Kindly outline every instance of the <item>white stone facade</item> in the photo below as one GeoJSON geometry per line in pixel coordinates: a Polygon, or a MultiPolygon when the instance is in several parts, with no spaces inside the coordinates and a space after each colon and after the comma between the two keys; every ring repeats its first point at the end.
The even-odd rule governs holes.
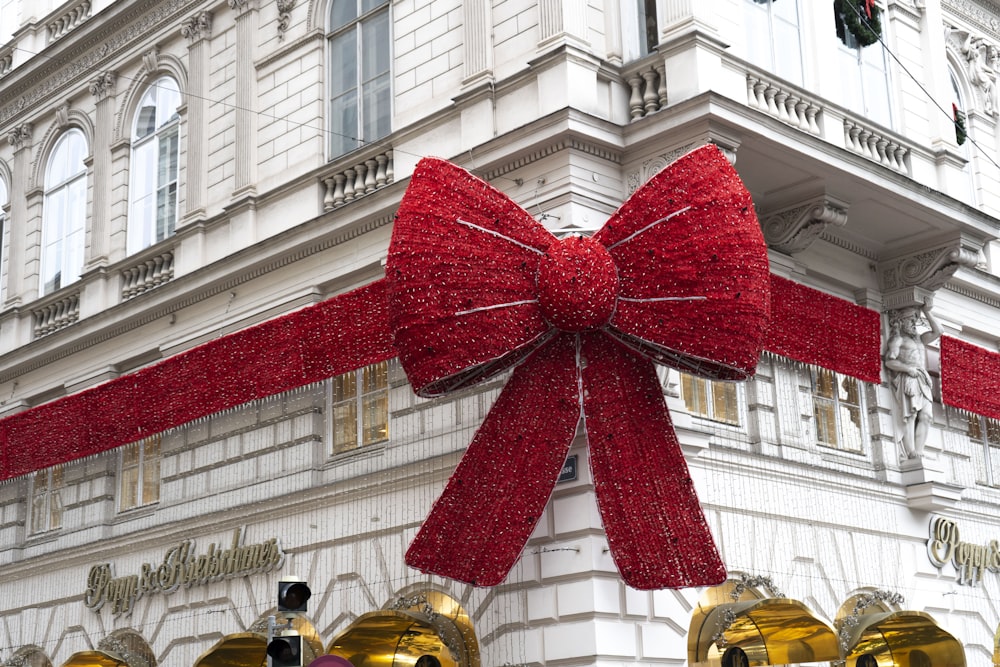
{"type": "MultiPolygon", "coordinates": [[[[879,0],[885,45],[851,49],[836,37],[831,0],[393,0],[389,3],[390,131],[345,154],[332,155],[330,0],[199,0],[31,2],[0,2],[0,236],[0,418],[94,386],[207,342],[381,278],[393,217],[416,162],[426,154],[448,158],[500,188],[550,229],[593,231],[638,186],[677,156],[710,141],[726,152],[754,197],[774,273],[885,314],[904,308],[931,297],[945,334],[996,351],[1000,346],[1000,137],[995,69],[1000,48],[1000,7],[992,0],[879,0]],[[136,168],[132,140],[141,97],[161,75],[179,86],[176,213],[171,234],[135,254],[126,252],[136,168]],[[80,279],[42,295],[48,158],[60,137],[75,127],[86,137],[86,230],[80,279]],[[638,43],[648,18],[659,46],[646,56],[638,43]],[[964,114],[968,141],[958,145],[951,103],[964,114]]],[[[276,580],[291,573],[308,580],[315,594],[308,614],[325,647],[360,616],[424,589],[448,593],[472,618],[483,667],[687,664],[692,616],[705,590],[639,592],[623,585],[607,549],[581,434],[573,444],[579,478],[559,484],[519,563],[503,585],[487,590],[421,574],[403,564],[405,549],[501,388],[504,379],[444,399],[416,399],[395,361],[389,363],[388,441],[334,455],[331,380],[215,414],[161,435],[156,501],[121,507],[122,452],[117,449],[66,463],[60,469],[58,520],[38,523],[39,476],[27,474],[0,482],[0,665],[60,665],[125,630],[141,634],[159,665],[193,666],[220,638],[249,630],[273,609],[276,580]],[[246,545],[278,537],[287,557],[282,567],[140,598],[130,614],[87,609],[83,599],[91,566],[111,562],[118,576],[134,573],[186,539],[200,552],[244,527],[246,545]]],[[[975,587],[927,557],[928,534],[935,517],[949,517],[973,545],[1000,538],[1000,441],[990,440],[993,426],[943,404],[935,383],[934,421],[922,460],[900,460],[889,384],[858,384],[858,447],[820,442],[811,368],[767,353],[755,378],[729,395],[735,420],[692,407],[677,371],[663,372],[664,390],[709,523],[731,575],[765,577],[832,625],[851,596],[878,589],[900,594],[899,608],[926,612],[963,644],[969,667],[998,664],[1000,579],[989,570],[975,587]]],[[[929,371],[939,381],[938,345],[930,345],[929,371]]]]}

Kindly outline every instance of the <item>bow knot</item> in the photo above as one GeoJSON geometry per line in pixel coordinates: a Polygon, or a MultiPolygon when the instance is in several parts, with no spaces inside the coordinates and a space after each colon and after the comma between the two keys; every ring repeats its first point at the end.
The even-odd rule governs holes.
{"type": "Polygon", "coordinates": [[[424,159],[418,164],[397,214],[387,264],[390,323],[402,366],[417,394],[436,395],[468,386],[514,367],[512,374],[406,554],[408,565],[480,586],[500,583],[514,564],[545,507],[583,416],[595,491],[610,550],[626,583],[641,589],[715,584],[725,579],[725,569],[715,548],[669,417],[653,361],[713,379],[744,379],[753,373],[760,353],[769,303],[766,249],[749,195],[730,164],[715,146],[702,147],[677,160],[636,191],[593,237],[557,239],[504,194],[444,160],[424,159]]]}

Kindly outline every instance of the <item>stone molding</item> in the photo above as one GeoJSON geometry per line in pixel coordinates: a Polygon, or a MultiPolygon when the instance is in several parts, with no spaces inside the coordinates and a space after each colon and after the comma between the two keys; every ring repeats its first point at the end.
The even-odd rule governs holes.
{"type": "Polygon", "coordinates": [[[793,205],[766,216],[762,223],[763,232],[768,245],[777,250],[786,254],[794,254],[806,250],[830,227],[843,227],[848,219],[846,203],[826,195],[822,195],[793,205]]]}
{"type": "Polygon", "coordinates": [[[106,71],[91,81],[88,87],[91,94],[99,100],[103,99],[114,93],[115,86],[117,79],[117,73],[112,71],[106,71]]]}

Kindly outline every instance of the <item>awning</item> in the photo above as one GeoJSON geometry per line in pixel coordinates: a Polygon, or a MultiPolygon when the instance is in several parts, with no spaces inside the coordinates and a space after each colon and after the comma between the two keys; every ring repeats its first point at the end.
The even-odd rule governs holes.
{"type": "Polygon", "coordinates": [[[83,651],[75,653],[63,665],[63,667],[128,667],[127,663],[124,658],[115,653],[102,650],[95,650],[91,651],[83,651]]]}
{"type": "Polygon", "coordinates": [[[832,627],[817,617],[800,601],[783,598],[766,598],[747,601],[721,604],[707,610],[698,628],[692,627],[692,639],[689,643],[689,664],[704,667],[720,667],[724,651],[737,646],[745,652],[751,667],[809,662],[827,662],[839,659],[837,636],[832,627]]]}
{"type": "MultiPolygon", "coordinates": [[[[362,615],[334,640],[327,653],[347,658],[355,667],[413,667],[421,657],[430,656],[433,660],[422,660],[421,667],[427,665],[445,667],[470,667],[464,644],[456,641],[454,637],[444,637],[437,627],[421,615],[406,610],[382,610],[362,615]]],[[[445,619],[438,617],[438,626],[445,619]]]]}
{"type": "Polygon", "coordinates": [[[871,655],[875,657],[879,667],[965,667],[966,663],[963,647],[951,634],[939,627],[932,617],[922,612],[905,610],[900,611],[862,615],[858,617],[859,624],[849,629],[850,647],[846,660],[846,667],[853,667],[862,655],[871,655]]]}
{"type": "Polygon", "coordinates": [[[196,660],[195,667],[258,667],[266,660],[266,637],[257,633],[246,632],[227,635],[196,660]]]}

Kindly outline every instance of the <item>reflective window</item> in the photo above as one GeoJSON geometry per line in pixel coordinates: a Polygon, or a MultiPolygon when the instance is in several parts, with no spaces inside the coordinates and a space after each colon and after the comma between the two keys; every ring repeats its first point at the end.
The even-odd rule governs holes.
{"type": "Polygon", "coordinates": [[[129,211],[127,242],[127,253],[132,254],[163,240],[174,233],[177,215],[178,166],[179,160],[179,116],[177,110],[181,103],[180,93],[176,82],[171,77],[161,77],[152,84],[142,97],[135,114],[131,139],[132,147],[130,168],[129,211]]]}
{"type": "Polygon", "coordinates": [[[852,452],[862,452],[864,438],[862,382],[856,379],[824,368],[810,367],[811,387],[816,441],[822,445],[852,452]]]}
{"type": "Polygon", "coordinates": [[[62,509],[61,491],[63,486],[63,470],[61,464],[47,469],[38,471],[33,476],[31,500],[31,533],[41,533],[61,527],[62,509]]]}
{"type": "Polygon", "coordinates": [[[687,410],[692,414],[716,421],[734,425],[740,425],[740,415],[737,389],[737,385],[732,382],[715,382],[681,372],[680,392],[687,410]]]}
{"type": "Polygon", "coordinates": [[[336,157],[389,134],[391,130],[390,49],[391,42],[388,0],[333,0],[330,6],[328,27],[329,85],[330,158],[336,157]]]}
{"type": "Polygon", "coordinates": [[[332,451],[336,454],[388,440],[388,362],[381,362],[332,378],[331,383],[331,399],[330,416],[332,428],[332,451]]]}
{"type": "MultiPolygon", "coordinates": [[[[833,78],[830,82],[839,103],[861,115],[865,118],[888,128],[892,128],[893,116],[891,109],[889,60],[885,49],[879,41],[867,46],[860,45],[845,24],[845,17],[835,11],[834,20],[838,22],[837,33],[843,38],[831,37],[835,43],[835,54],[841,76],[833,78]]],[[[881,28],[884,38],[884,25],[872,21],[871,26],[881,28]]]]}
{"type": "Polygon", "coordinates": [[[968,431],[970,440],[980,445],[985,465],[979,467],[978,476],[980,482],[992,486],[1000,486],[1000,422],[978,415],[969,414],[968,419],[968,431]]]}
{"type": "Polygon", "coordinates": [[[0,306],[2,306],[4,297],[3,284],[3,276],[6,271],[6,249],[5,245],[6,239],[5,233],[6,229],[6,214],[5,210],[8,204],[8,196],[6,183],[0,178],[0,306]]]}
{"type": "Polygon", "coordinates": [[[87,154],[86,138],[79,129],[71,129],[63,134],[57,142],[49,158],[46,171],[42,231],[42,253],[40,269],[40,292],[43,296],[78,280],[83,269],[87,194],[87,169],[84,161],[87,154]]]}
{"type": "Polygon", "coordinates": [[[119,484],[119,510],[122,511],[158,502],[160,497],[160,458],[161,436],[157,434],[143,440],[125,445],[121,449],[119,484]]]}
{"type": "Polygon", "coordinates": [[[756,65],[792,83],[803,85],[803,66],[799,0],[778,1],[766,0],[743,0],[744,23],[746,30],[747,59],[756,65]]]}

